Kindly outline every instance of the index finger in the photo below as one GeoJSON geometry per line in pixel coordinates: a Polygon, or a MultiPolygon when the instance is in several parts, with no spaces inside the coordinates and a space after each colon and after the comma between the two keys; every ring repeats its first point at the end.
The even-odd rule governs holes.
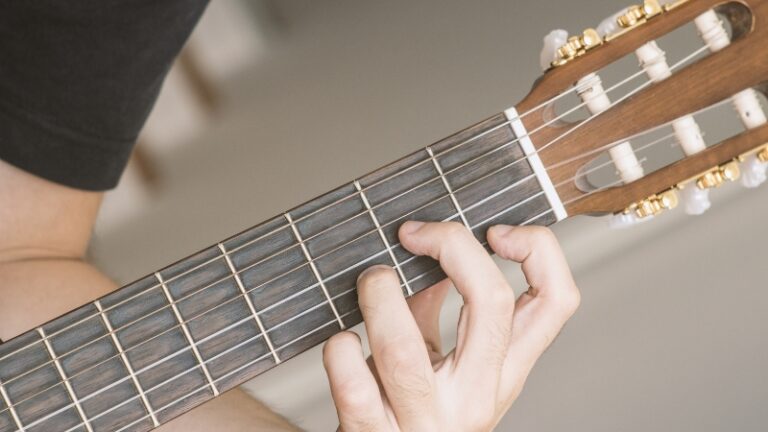
{"type": "Polygon", "coordinates": [[[454,284],[464,299],[464,304],[466,332],[459,335],[459,343],[456,348],[456,371],[482,393],[495,396],[498,385],[498,378],[509,346],[514,308],[515,295],[502,273],[482,246],[464,226],[456,223],[418,223],[410,222],[403,225],[400,231],[401,244],[414,254],[430,256],[439,261],[441,267],[454,284]]]}

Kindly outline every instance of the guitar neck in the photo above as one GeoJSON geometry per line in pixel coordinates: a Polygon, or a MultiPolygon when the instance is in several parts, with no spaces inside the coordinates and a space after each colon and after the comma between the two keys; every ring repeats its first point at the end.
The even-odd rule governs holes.
{"type": "Polygon", "coordinates": [[[1,345],[0,353],[0,432],[25,431],[147,431],[315,346],[337,332],[362,322],[354,287],[360,271],[376,263],[394,267],[400,277],[404,295],[410,296],[446,277],[433,259],[413,256],[398,243],[397,230],[405,220],[455,221],[466,225],[483,244],[488,226],[500,223],[550,225],[563,217],[549,180],[512,109],[480,123],[246,231],[210,247],[1,345]]]}

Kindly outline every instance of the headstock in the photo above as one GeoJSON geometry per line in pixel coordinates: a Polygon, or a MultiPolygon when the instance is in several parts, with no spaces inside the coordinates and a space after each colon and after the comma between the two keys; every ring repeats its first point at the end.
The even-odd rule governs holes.
{"type": "Polygon", "coordinates": [[[516,107],[536,149],[569,215],[588,214],[624,214],[640,219],[676,206],[681,190],[692,204],[692,213],[708,208],[707,191],[739,176],[741,162],[750,161],[747,170],[764,170],[762,164],[768,163],[768,124],[753,91],[768,93],[768,0],[684,0],[663,4],[653,0],[646,0],[643,5],[633,7],[612,19],[598,31],[590,30],[567,40],[528,96],[516,107]],[[627,141],[662,127],[672,127],[683,152],[682,158],[650,173],[644,173],[627,141]],[[700,129],[691,115],[732,99],[745,125],[744,131],[706,147],[700,129]],[[663,52],[654,41],[693,21],[699,27],[706,56],[687,62],[667,64],[663,52]],[[599,93],[605,90],[595,73],[630,54],[640,58],[643,79],[628,87],[630,92],[611,94],[611,101],[599,93]],[[585,165],[596,156],[609,150],[623,180],[618,184],[587,192],[577,182],[585,165]],[[579,93],[592,114],[586,119],[577,122],[560,120],[552,102],[567,92],[579,93]],[[728,22],[731,32],[723,38],[718,16],[728,22]]]}

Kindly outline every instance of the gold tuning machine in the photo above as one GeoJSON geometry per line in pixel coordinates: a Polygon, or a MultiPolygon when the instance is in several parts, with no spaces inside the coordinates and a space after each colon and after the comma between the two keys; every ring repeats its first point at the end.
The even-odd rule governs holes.
{"type": "Polygon", "coordinates": [[[741,174],[738,161],[731,161],[721,166],[714,168],[697,179],[696,182],[697,187],[702,190],[707,189],[715,188],[719,187],[727,181],[737,181],[741,174]]]}
{"type": "Polygon", "coordinates": [[[603,39],[595,29],[589,28],[583,32],[581,36],[574,36],[569,38],[566,44],[565,44],[557,50],[557,59],[551,63],[554,68],[555,67],[561,66],[583,55],[587,52],[600,45],[603,43],[603,39]]]}
{"type": "Polygon", "coordinates": [[[656,216],[666,210],[670,210],[676,208],[679,202],[676,190],[674,189],[669,189],[669,190],[653,195],[630,206],[625,212],[626,213],[634,211],[635,215],[640,219],[652,216],[656,216]]]}
{"type": "Polygon", "coordinates": [[[645,0],[642,5],[631,6],[624,14],[620,15],[617,19],[619,26],[625,29],[629,29],[639,25],[656,16],[664,12],[664,9],[658,0],[645,0]]]}
{"type": "Polygon", "coordinates": [[[768,163],[768,146],[767,146],[757,153],[757,157],[759,161],[764,163],[768,163]]]}

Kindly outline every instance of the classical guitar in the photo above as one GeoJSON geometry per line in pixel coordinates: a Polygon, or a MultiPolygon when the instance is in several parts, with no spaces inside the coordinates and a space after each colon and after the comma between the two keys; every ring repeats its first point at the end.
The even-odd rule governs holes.
{"type": "Polygon", "coordinates": [[[658,217],[681,202],[691,214],[706,211],[709,191],[740,176],[748,187],[764,182],[768,165],[768,123],[760,103],[768,89],[768,0],[683,0],[672,2],[648,1],[570,39],[563,31],[550,33],[543,57],[546,70],[526,98],[516,106],[195,254],[0,345],[0,432],[148,431],[326,340],[330,335],[361,322],[355,291],[356,276],[370,264],[391,265],[400,277],[404,296],[410,296],[446,277],[434,260],[411,255],[399,245],[396,230],[404,220],[458,221],[484,243],[487,228],[493,224],[548,225],[576,215],[609,215],[618,226],[658,217]],[[707,142],[698,117],[714,108],[725,108],[740,122],[740,130],[718,142],[707,142]],[[688,28],[699,48],[676,58],[664,52],[663,37],[688,28]],[[641,153],[661,142],[674,143],[674,154],[662,163],[650,164],[641,153]],[[627,57],[640,66],[635,73],[609,83],[607,70],[627,57]],[[607,167],[613,177],[597,178],[594,172],[607,167]]]}

